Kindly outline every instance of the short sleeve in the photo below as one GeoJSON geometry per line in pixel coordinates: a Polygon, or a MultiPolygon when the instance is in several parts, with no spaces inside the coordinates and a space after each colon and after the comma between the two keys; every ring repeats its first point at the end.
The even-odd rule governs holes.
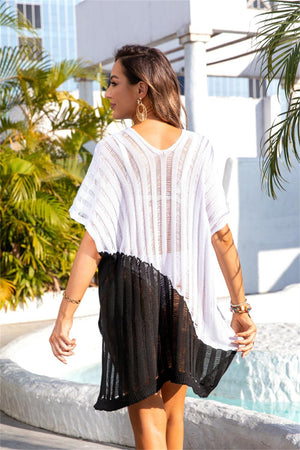
{"type": "Polygon", "coordinates": [[[111,187],[114,182],[114,173],[105,156],[106,150],[104,143],[102,141],[96,145],[94,154],[91,163],[69,211],[71,218],[82,224],[89,233],[93,239],[99,252],[109,250],[114,252],[116,241],[116,233],[118,214],[118,205],[111,192],[111,187]]]}
{"type": "Polygon", "coordinates": [[[206,150],[207,151],[207,155],[205,163],[205,197],[206,209],[211,235],[223,228],[228,222],[229,210],[222,184],[216,169],[214,157],[214,152],[212,147],[209,143],[206,150]]]}
{"type": "Polygon", "coordinates": [[[101,164],[101,143],[98,143],[95,148],[94,154],[91,162],[87,172],[79,189],[75,197],[72,205],[69,211],[71,218],[75,220],[85,226],[86,226],[89,220],[93,214],[97,192],[99,189],[100,180],[99,175],[101,164]]]}

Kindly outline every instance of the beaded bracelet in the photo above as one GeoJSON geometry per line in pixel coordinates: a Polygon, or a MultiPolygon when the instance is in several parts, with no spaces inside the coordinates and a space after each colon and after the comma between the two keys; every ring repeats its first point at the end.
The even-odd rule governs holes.
{"type": "Polygon", "coordinates": [[[245,297],[245,301],[241,303],[237,304],[232,304],[232,302],[230,306],[233,307],[243,305],[248,303],[247,299],[245,297]]]}
{"type": "Polygon", "coordinates": [[[250,313],[248,312],[252,309],[250,305],[251,304],[245,303],[247,304],[234,305],[236,306],[231,305],[231,309],[230,307],[231,312],[236,313],[240,313],[238,314],[245,313],[250,313]]]}
{"type": "Polygon", "coordinates": [[[69,302],[74,304],[78,304],[82,301],[81,300],[77,300],[73,299],[66,295],[66,294],[64,291],[63,298],[64,298],[69,302]]]}

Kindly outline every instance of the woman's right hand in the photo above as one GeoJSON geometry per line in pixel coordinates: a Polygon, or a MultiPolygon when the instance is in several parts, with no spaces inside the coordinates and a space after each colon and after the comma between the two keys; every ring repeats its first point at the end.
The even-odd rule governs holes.
{"type": "Polygon", "coordinates": [[[71,340],[69,337],[69,333],[71,329],[73,322],[73,318],[65,318],[61,319],[58,317],[51,335],[49,341],[51,345],[52,351],[56,358],[65,364],[67,364],[65,357],[68,357],[74,354],[74,350],[76,346],[76,340],[74,339],[71,340]]]}
{"type": "Polygon", "coordinates": [[[233,313],[231,325],[236,334],[237,339],[233,342],[238,346],[237,352],[242,352],[242,359],[246,356],[253,350],[254,346],[254,341],[256,336],[257,328],[253,321],[248,313],[233,313]]]}

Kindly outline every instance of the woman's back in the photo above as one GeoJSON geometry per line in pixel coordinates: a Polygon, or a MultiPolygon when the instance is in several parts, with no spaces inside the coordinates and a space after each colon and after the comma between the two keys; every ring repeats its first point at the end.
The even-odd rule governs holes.
{"type": "Polygon", "coordinates": [[[181,135],[182,130],[164,122],[156,120],[148,120],[148,121],[137,124],[132,127],[138,133],[146,140],[149,144],[158,149],[163,150],[167,149],[173,145],[181,135]]]}
{"type": "Polygon", "coordinates": [[[91,166],[70,211],[73,218],[84,224],[94,240],[99,254],[124,255],[139,259],[141,264],[151,265],[160,273],[166,275],[177,290],[185,299],[188,305],[200,337],[209,345],[217,343],[219,348],[229,350],[231,331],[220,323],[218,327],[210,327],[210,321],[215,307],[214,288],[211,277],[212,271],[210,255],[210,235],[225,225],[227,220],[227,209],[221,185],[215,181],[213,162],[213,150],[208,140],[204,137],[186,130],[179,130],[179,137],[174,132],[172,142],[163,125],[156,138],[169,147],[160,149],[148,142],[152,136],[155,142],[155,132],[151,136],[141,127],[128,128],[119,133],[105,138],[97,145],[91,166]],[[142,131],[144,136],[137,131],[142,131]]]}

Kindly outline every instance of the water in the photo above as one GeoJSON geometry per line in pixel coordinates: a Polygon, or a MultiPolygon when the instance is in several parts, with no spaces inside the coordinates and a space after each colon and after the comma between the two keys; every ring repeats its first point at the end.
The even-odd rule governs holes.
{"type": "Polygon", "coordinates": [[[68,373],[64,378],[68,380],[86,384],[99,385],[100,385],[101,375],[101,365],[98,363],[79,369],[76,369],[76,371],[68,373]]]}
{"type": "MultiPolygon", "coordinates": [[[[300,402],[266,402],[256,401],[241,399],[231,399],[218,396],[217,398],[213,393],[208,396],[208,399],[216,401],[230,405],[239,406],[249,410],[275,415],[295,422],[300,423],[300,402]]],[[[187,395],[188,396],[196,398],[200,398],[193,392],[192,388],[188,388],[187,395]]]]}
{"type": "MultiPolygon", "coordinates": [[[[209,399],[230,405],[239,406],[249,410],[275,415],[295,422],[300,423],[300,402],[291,402],[284,403],[278,402],[264,402],[247,400],[236,398],[238,399],[230,399],[225,397],[215,396],[213,392],[208,398],[209,399]]],[[[93,365],[71,372],[64,378],[68,380],[86,384],[99,385],[101,377],[101,368],[100,364],[93,364],[93,365]]],[[[187,396],[195,398],[200,398],[193,392],[192,388],[189,387],[187,391],[187,396]]]]}

